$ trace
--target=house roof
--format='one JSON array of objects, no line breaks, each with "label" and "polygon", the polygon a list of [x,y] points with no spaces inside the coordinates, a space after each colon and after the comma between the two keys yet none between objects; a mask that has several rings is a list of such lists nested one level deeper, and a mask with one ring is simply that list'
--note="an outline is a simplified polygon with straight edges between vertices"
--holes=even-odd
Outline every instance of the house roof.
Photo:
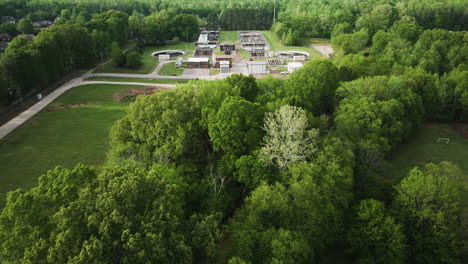
[{"label": "house roof", "polygon": [[1,17],[1,22],[5,23],[7,22],[11,22],[16,23],[18,20],[15,18],[11,16],[5,16]]},{"label": "house roof", "polygon": [[11,38],[12,37],[8,34],[3,33],[5,34],[0,34],[0,39],[6,39],[10,40]]}]

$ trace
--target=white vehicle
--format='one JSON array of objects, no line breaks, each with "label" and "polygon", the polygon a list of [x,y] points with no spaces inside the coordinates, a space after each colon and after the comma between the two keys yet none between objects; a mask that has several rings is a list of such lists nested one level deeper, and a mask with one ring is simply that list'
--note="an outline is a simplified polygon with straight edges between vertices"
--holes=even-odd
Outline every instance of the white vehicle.
[{"label": "white vehicle", "polygon": [[279,73],[282,75],[286,75],[290,73],[288,71],[284,71]]}]

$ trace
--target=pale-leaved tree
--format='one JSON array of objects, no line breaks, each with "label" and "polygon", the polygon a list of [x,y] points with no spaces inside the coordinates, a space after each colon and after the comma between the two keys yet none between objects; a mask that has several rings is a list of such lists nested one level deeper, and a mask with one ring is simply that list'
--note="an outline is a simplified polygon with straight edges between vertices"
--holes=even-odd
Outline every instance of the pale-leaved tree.
[{"label": "pale-leaved tree", "polygon": [[265,118],[263,130],[267,133],[264,138],[264,144],[260,152],[260,157],[264,164],[276,166],[281,171],[287,169],[289,164],[304,161],[309,157],[317,150],[316,143],[316,139],[319,134],[319,129],[310,129],[305,111],[302,108],[286,105],[272,113],[268,113]]}]

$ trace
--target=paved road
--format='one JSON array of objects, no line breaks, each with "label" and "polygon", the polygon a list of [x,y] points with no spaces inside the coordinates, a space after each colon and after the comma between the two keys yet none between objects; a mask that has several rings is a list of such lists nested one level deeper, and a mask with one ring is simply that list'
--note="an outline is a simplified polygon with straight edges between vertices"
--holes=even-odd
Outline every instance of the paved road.
[{"label": "paved road", "polygon": [[210,80],[223,79],[235,73],[242,73],[247,74],[247,68],[240,65],[235,65],[230,73],[224,73],[212,76],[208,75],[190,74],[184,74],[181,76],[169,76],[159,75],[158,73],[162,66],[167,63],[173,62],[175,61],[166,61],[160,63],[151,74],[127,74],[105,73],[98,73],[92,74],[93,69],[82,76],[71,80],[57,88],[55,91],[48,95],[7,123],[0,127],[0,140],[3,138],[15,129],[23,124],[32,117],[65,92],[74,87],[87,84],[111,84],[134,85],[151,86],[169,88],[174,88],[175,84],[158,84],[131,82],[117,82],[95,81],[84,81],[87,79],[94,77],[109,77],[132,78],[170,79],[201,79]]},{"label": "paved road", "polygon": [[121,82],[101,81],[81,81],[79,85],[98,84],[104,84],[123,85],[128,85],[141,86],[145,86],[158,87],[168,89],[172,89],[176,88],[176,84],[167,84],[151,83],[131,82]]},{"label": "paved road", "polygon": [[185,70],[181,76],[170,76],[162,75],[158,74],[159,71],[164,64],[170,63],[176,61],[171,60],[165,61],[160,62],[153,72],[148,74],[132,74],[110,73],[98,73],[88,74],[84,76],[85,78],[100,77],[108,77],[131,78],[137,78],[160,79],[198,79],[209,80],[224,79],[229,76],[233,74],[241,73],[248,76],[248,70],[245,64],[234,64],[232,69],[230,73],[221,73],[217,75],[209,75],[209,70],[205,75],[201,75],[196,73],[191,73],[194,71],[189,70]]}]

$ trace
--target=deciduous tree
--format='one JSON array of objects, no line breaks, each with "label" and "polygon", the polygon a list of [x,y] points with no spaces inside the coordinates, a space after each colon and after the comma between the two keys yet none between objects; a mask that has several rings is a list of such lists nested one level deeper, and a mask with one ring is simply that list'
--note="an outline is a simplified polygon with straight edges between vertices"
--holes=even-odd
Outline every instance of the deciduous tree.
[{"label": "deciduous tree", "polygon": [[393,217],[386,215],[385,211],[384,204],[371,198],[370,200],[363,200],[357,205],[352,227],[346,236],[351,246],[351,251],[354,255],[356,259],[356,263],[404,263],[405,259],[405,237],[401,225],[397,223]]},{"label": "deciduous tree", "polygon": [[319,133],[318,129],[311,129],[308,124],[307,116],[304,110],[298,107],[286,105],[272,113],[268,113],[265,118],[264,125],[265,135],[263,145],[260,152],[260,157],[264,164],[276,166],[280,171],[287,169],[290,164],[298,162],[305,161],[310,158],[313,153],[317,151],[316,142]]}]

